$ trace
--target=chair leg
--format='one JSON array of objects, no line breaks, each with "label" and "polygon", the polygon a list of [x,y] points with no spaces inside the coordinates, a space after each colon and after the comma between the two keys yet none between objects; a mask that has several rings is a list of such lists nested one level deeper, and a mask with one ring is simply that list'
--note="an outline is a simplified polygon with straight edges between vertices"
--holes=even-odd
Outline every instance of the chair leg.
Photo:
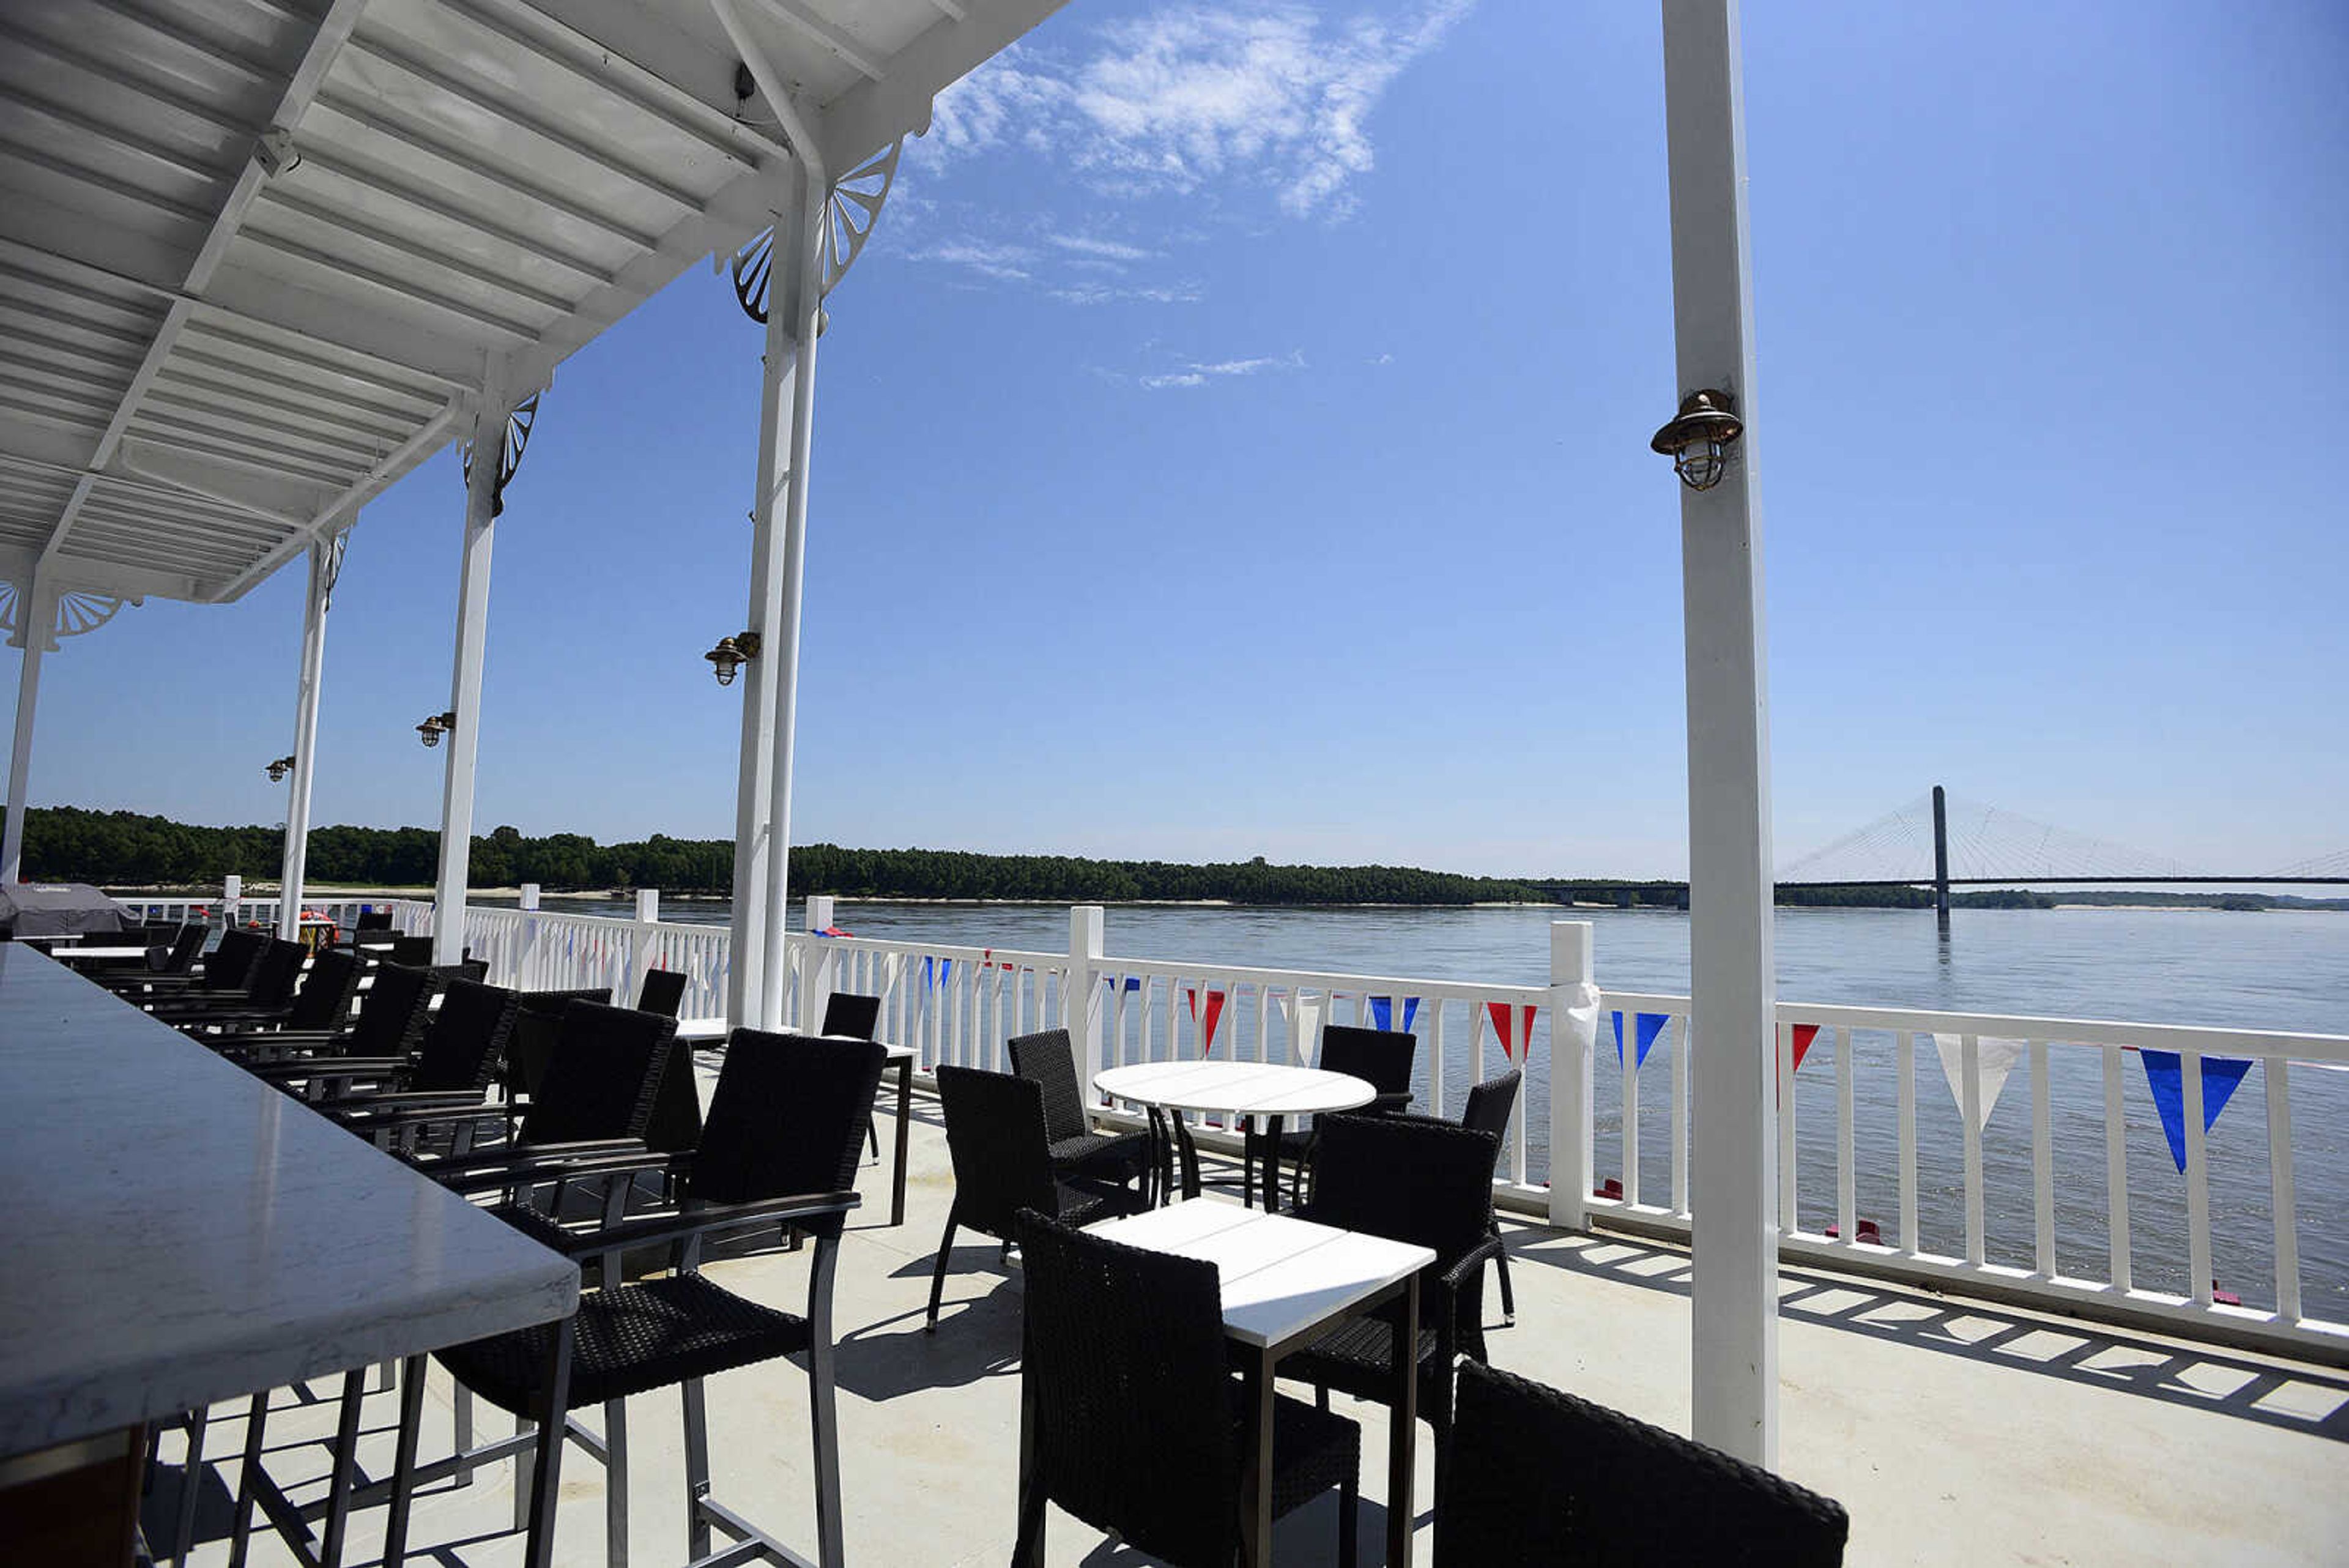
[{"label": "chair leg", "polygon": [[402,1568],[414,1490],[414,1479],[427,1367],[426,1357],[420,1355],[408,1358],[401,1368],[400,1400],[391,1493],[388,1510],[382,1568]]},{"label": "chair leg", "polygon": [[629,1531],[628,1510],[626,1414],[625,1399],[614,1399],[604,1402],[605,1458],[605,1484],[607,1568],[627,1568]]},{"label": "chair leg", "polygon": [[816,1486],[819,1568],[843,1568],[844,1537],[838,1443],[832,1304],[839,1244],[838,1238],[820,1238],[811,1272],[809,1305],[812,1430]]},{"label": "chair leg", "polygon": [[1341,1486],[1340,1493],[1340,1512],[1338,1532],[1339,1551],[1338,1561],[1342,1568],[1355,1568],[1359,1553],[1359,1473],[1350,1475]]},{"label": "chair leg", "polygon": [[184,1568],[192,1549],[197,1503],[202,1471],[202,1448],[208,1422],[209,1407],[200,1407],[188,1413],[186,1449],[181,1470],[181,1482],[172,1561]]},{"label": "chair leg", "polygon": [[684,1455],[688,1498],[688,1560],[698,1562],[710,1553],[712,1545],[710,1525],[700,1506],[711,1496],[707,1431],[706,1403],[702,1378],[688,1378],[681,1386],[684,1429]]},{"label": "chair leg", "polygon": [[232,1530],[228,1568],[244,1568],[249,1548],[253,1513],[256,1503],[258,1484],[261,1480],[268,1394],[265,1390],[253,1397],[248,1409],[246,1433]]},{"label": "chair leg", "polygon": [[951,1209],[937,1252],[927,1311],[926,1332],[935,1333],[944,1284],[949,1263],[950,1254],[958,1222],[957,1215]]},{"label": "chair leg", "polygon": [[1504,1322],[1506,1325],[1514,1326],[1516,1322],[1513,1291],[1510,1277],[1507,1254],[1505,1249],[1495,1256]]},{"label": "chair leg", "polygon": [[573,1355],[574,1321],[566,1318],[557,1324],[549,1349],[544,1376],[545,1406],[540,1416],[539,1438],[533,1450],[525,1568],[554,1568],[555,1529],[561,1459],[565,1442],[568,1389]]}]

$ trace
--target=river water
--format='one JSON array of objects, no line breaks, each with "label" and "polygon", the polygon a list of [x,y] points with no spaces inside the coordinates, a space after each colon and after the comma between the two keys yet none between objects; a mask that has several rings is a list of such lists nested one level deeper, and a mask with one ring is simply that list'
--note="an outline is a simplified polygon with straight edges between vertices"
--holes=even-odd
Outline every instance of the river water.
[{"label": "river water", "polygon": [[[1956,910],[1944,944],[1929,911],[1784,909],[1775,917],[1779,993],[1785,1000],[2349,1034],[2349,913],[2135,909]],[[1136,959],[1537,985],[1547,983],[1550,909],[1277,909],[1113,907],[1107,915],[1107,952]],[[2349,1073],[2302,1069],[2290,1077],[2304,1311],[2349,1321]],[[2272,1232],[2263,1073],[2254,1066],[2213,1127],[2209,1142],[2215,1274],[2249,1306],[2272,1306]],[[2101,1053],[2058,1046],[2050,1051],[2059,1269],[2105,1278],[2107,1239]],[[2186,1291],[2184,1181],[2173,1164],[2139,1062],[2131,1054],[2126,1082],[2131,1242],[2137,1285]],[[836,922],[859,937],[1051,952],[1067,950],[1065,907],[841,903]],[[1857,1210],[1898,1239],[1897,1074],[1892,1036],[1858,1032],[1853,1038]],[[1983,1133],[1989,1258],[2029,1268],[2033,1261],[2030,1078],[2026,1062],[2009,1079]],[[1917,1054],[1920,1232],[1926,1249],[1962,1255],[1964,1225],[1960,1115],[1935,1051],[1920,1043]],[[1598,979],[1609,989],[1687,993],[1688,919],[1677,911],[1574,910],[1595,925]],[[1837,1215],[1834,1044],[1824,1033],[1796,1075],[1798,1204],[1804,1228],[1820,1230]],[[1669,1073],[1678,1029],[1658,1043],[1640,1075],[1643,1198],[1669,1194]],[[1602,1020],[1597,1092],[1599,1176],[1619,1173],[1621,1099],[1611,1031]],[[1487,1030],[1482,1064],[1467,1061],[1464,1010],[1448,1017],[1450,1105],[1473,1075],[1502,1065]],[[1537,1097],[1526,1118],[1532,1176],[1546,1172],[1547,1101]],[[675,903],[663,910],[670,919],[724,921],[725,905]],[[546,908],[625,914],[611,901],[546,899]],[[1252,1007],[1233,1019],[1234,1048],[1254,1051]],[[1534,1078],[1546,1078],[1546,1040],[1536,1037]]]}]

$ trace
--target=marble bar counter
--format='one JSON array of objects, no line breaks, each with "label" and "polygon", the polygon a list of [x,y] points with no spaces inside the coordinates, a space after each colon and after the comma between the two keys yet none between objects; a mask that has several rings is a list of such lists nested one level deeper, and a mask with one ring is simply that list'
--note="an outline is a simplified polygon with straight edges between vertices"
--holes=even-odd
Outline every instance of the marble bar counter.
[{"label": "marble bar counter", "polygon": [[0,945],[0,1459],[132,1427],[178,1411],[568,1315],[578,1300],[577,1267],[46,956],[13,942]]}]

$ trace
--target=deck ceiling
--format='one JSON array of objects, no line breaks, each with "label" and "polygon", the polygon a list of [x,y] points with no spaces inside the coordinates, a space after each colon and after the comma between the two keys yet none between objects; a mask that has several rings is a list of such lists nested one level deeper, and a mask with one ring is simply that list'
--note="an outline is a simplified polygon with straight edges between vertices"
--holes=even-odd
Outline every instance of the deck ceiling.
[{"label": "deck ceiling", "polygon": [[[735,98],[737,56],[706,0],[10,0],[0,7],[0,579],[103,594],[227,602],[355,517],[360,504],[469,429],[486,386],[528,390],[544,384],[558,363],[703,256],[730,252],[770,223],[796,167],[772,107]],[[739,8],[837,177],[928,122],[932,97],[1055,10],[1065,0],[741,0]]]}]

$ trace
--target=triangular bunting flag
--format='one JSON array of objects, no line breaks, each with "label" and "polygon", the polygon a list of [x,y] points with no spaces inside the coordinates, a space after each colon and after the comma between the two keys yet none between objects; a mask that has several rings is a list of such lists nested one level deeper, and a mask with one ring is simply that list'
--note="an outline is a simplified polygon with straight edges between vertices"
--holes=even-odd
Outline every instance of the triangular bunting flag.
[{"label": "triangular bunting flag", "polygon": [[1186,986],[1186,998],[1191,1014],[1201,1033],[1201,1053],[1203,1057],[1212,1052],[1226,1001],[1225,991],[1211,989],[1207,992],[1207,1002],[1204,1021],[1201,1017],[1198,988]]},{"label": "triangular bunting flag", "polygon": [[[2182,1061],[2178,1054],[2142,1049],[2139,1054],[2176,1168],[2182,1173],[2187,1164],[2185,1136]],[[2204,1129],[2207,1133],[2252,1064],[2250,1060],[2205,1056],[2201,1060]]]},{"label": "triangular bunting flag", "polygon": [[1528,1044],[1537,1007],[1529,1003],[1514,1009],[1507,1003],[1496,1002],[1486,1003],[1486,1011],[1506,1056],[1512,1061],[1521,1060]]},{"label": "triangular bunting flag", "polygon": [[[1985,1127],[2008,1075],[2028,1048],[2025,1041],[2015,1039],[1977,1035],[1978,1131]],[[1943,1033],[1932,1036],[1953,1099],[1963,1114],[1962,1036]]]},{"label": "triangular bunting flag", "polygon": [[[1374,995],[1367,998],[1374,1027],[1381,1031],[1392,1031],[1397,1027],[1393,1022],[1393,1000],[1391,996]],[[1405,996],[1401,1031],[1407,1033],[1412,1030],[1417,1008],[1422,999],[1416,996]]]},{"label": "triangular bunting flag", "polygon": [[[1640,1012],[1636,1014],[1635,1032],[1636,1054],[1634,1069],[1642,1066],[1652,1047],[1670,1021],[1670,1014]],[[1612,1014],[1619,1064],[1622,1063],[1624,1053],[1624,1014],[1619,1010]]]}]

